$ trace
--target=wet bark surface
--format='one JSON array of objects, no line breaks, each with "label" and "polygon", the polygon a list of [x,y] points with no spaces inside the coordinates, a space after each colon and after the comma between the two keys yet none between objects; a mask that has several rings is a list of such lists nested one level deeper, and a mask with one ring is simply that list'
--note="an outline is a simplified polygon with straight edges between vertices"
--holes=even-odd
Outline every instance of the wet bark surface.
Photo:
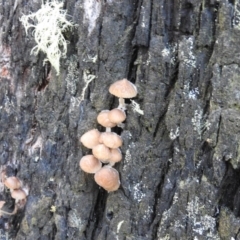
[{"label": "wet bark surface", "polygon": [[[9,176],[18,176],[29,191],[26,204],[13,216],[2,215],[0,219],[1,239],[31,240],[36,239],[124,240],[187,239],[240,239],[240,155],[239,151],[240,129],[240,86],[239,81],[240,65],[240,2],[231,0],[101,0],[71,0],[63,2],[70,19],[78,26],[63,34],[69,42],[67,57],[61,60],[61,67],[59,76],[49,63],[43,64],[46,54],[31,55],[31,50],[36,44],[31,33],[27,35],[19,19],[23,15],[41,9],[41,0],[26,1],[0,0],[0,156],[1,172]],[[134,100],[143,112],[136,110],[134,102],[127,100],[127,118],[123,128],[113,128],[115,132],[121,135],[124,143],[122,148],[123,160],[114,167],[120,172],[121,186],[118,191],[109,193],[96,185],[92,174],[87,174],[79,169],[79,159],[91,151],[80,144],[79,139],[83,133],[94,128],[105,131],[96,121],[97,114],[102,110],[115,108],[118,104],[118,99],[109,94],[108,89],[112,82],[126,77],[137,86],[138,94]],[[3,210],[11,212],[14,208],[14,200],[1,181],[0,188],[0,200],[6,201]]]}]

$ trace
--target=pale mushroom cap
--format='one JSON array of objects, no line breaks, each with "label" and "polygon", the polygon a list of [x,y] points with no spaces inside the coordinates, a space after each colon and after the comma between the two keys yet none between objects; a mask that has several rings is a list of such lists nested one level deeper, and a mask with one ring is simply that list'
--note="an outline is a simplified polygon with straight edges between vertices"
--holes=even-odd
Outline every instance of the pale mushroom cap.
[{"label": "pale mushroom cap", "polygon": [[109,159],[111,154],[110,149],[103,144],[100,144],[96,146],[92,149],[92,152],[95,158],[96,157],[98,159],[103,160],[107,160]]},{"label": "pale mushroom cap", "polygon": [[101,169],[102,165],[102,163],[96,158],[92,155],[87,155],[83,157],[82,157],[79,163],[80,168],[85,172],[90,173],[95,173],[99,170]]},{"label": "pale mushroom cap", "polygon": [[116,123],[112,123],[109,119],[108,116],[109,110],[104,110],[100,112],[97,117],[97,122],[101,125],[107,128],[111,128],[116,126],[117,125]]},{"label": "pale mushroom cap", "polygon": [[121,147],[123,142],[120,136],[113,132],[104,132],[101,134],[100,141],[107,147],[112,148],[116,148]]},{"label": "pale mushroom cap", "polygon": [[102,187],[106,190],[110,192],[112,191],[116,191],[119,188],[120,184],[119,174],[117,170],[108,165],[106,165],[97,172],[94,176],[94,178],[97,184]]},{"label": "pale mushroom cap", "polygon": [[119,148],[115,148],[117,149],[110,149],[111,153],[111,155],[109,159],[109,161],[110,161],[112,165],[115,165],[113,164],[122,160],[122,156],[121,152]]},{"label": "pale mushroom cap", "polygon": [[99,144],[99,138],[101,134],[97,129],[92,129],[81,136],[80,140],[84,146],[91,149],[95,146]]},{"label": "pale mushroom cap", "polygon": [[116,108],[114,110],[113,108],[110,112],[109,110],[108,116],[109,120],[114,123],[118,124],[123,122],[124,120],[125,122],[126,116],[126,115],[124,111],[120,109]]},{"label": "pale mushroom cap", "polygon": [[137,94],[137,90],[136,86],[126,79],[122,79],[115,82],[111,85],[110,86],[109,91],[111,94],[120,98],[132,98],[136,96]]},{"label": "pale mushroom cap", "polygon": [[19,179],[17,177],[13,176],[12,177],[8,177],[5,181],[4,184],[7,188],[14,189],[19,189],[21,187],[21,183]]},{"label": "pale mushroom cap", "polygon": [[11,193],[11,197],[17,200],[21,200],[26,198],[26,194],[23,190],[19,189],[15,189],[17,190],[13,190]]}]

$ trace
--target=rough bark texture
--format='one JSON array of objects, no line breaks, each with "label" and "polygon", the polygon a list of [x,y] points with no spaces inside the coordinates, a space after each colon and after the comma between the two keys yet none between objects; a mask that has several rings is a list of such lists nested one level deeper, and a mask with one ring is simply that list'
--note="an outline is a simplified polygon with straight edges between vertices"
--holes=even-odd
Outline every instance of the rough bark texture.
[{"label": "rough bark texture", "polygon": [[[69,41],[67,58],[61,60],[61,69],[59,77],[49,63],[43,66],[44,54],[30,55],[31,50],[36,44],[32,36],[27,36],[19,20],[22,15],[37,11],[41,6],[41,0],[0,0],[0,157],[1,171],[5,171],[8,176],[17,175],[23,182],[24,186],[30,189],[25,207],[12,217],[3,215],[0,220],[2,239],[33,240],[62,239],[98,240],[203,239],[240,239],[240,122],[240,86],[239,82],[240,68],[240,3],[236,0],[65,0],[64,7],[77,27],[65,33],[65,38]],[[86,174],[79,169],[79,158],[91,152],[79,143],[79,136],[93,128],[105,131],[96,122],[97,114],[102,110],[115,108],[119,101],[108,93],[108,88],[111,83],[124,77],[136,84],[139,93],[135,100],[143,111],[144,116],[133,110],[132,103],[128,100],[127,119],[123,128],[113,130],[122,136],[124,143],[122,150],[124,158],[116,167],[121,175],[121,187],[117,192],[109,193],[97,186],[91,174]],[[12,211],[14,204],[9,191],[0,183],[0,200],[6,200],[3,210]]]}]

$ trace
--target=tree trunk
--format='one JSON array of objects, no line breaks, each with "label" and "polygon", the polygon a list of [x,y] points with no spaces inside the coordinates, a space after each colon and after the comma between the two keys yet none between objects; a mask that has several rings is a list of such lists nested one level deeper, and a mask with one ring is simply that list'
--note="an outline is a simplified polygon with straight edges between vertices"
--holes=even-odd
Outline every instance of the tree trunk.
[{"label": "tree trunk", "polygon": [[[67,10],[67,18],[78,25],[63,34],[69,42],[66,58],[61,59],[59,76],[49,62],[43,65],[46,55],[42,52],[32,56],[31,51],[36,44],[30,29],[27,35],[19,19],[23,14],[38,11],[41,7],[41,0],[1,0],[0,6],[0,159],[2,180],[0,184],[0,199],[6,202],[1,210],[12,212],[15,204],[8,189],[3,185],[4,177],[17,176],[22,182],[23,188],[29,190],[26,204],[18,208],[16,215],[3,214],[0,219],[1,239],[33,240],[40,239],[109,240],[240,239],[240,152],[240,122],[240,87],[239,83],[240,67],[239,41],[240,37],[240,2],[232,0],[74,0],[64,1],[63,8]],[[84,173],[79,167],[81,157],[92,152],[79,142],[79,138],[87,131],[94,128],[105,131],[95,120],[100,110],[111,109],[118,106],[118,99],[107,92],[110,84],[125,77],[137,86],[138,97],[127,101],[127,119],[122,128],[114,128],[115,132],[121,135],[123,142],[122,148],[123,160],[114,166],[120,173],[121,185],[119,190],[109,193],[95,183],[93,174]],[[140,105],[140,110],[136,110],[136,103]]]}]

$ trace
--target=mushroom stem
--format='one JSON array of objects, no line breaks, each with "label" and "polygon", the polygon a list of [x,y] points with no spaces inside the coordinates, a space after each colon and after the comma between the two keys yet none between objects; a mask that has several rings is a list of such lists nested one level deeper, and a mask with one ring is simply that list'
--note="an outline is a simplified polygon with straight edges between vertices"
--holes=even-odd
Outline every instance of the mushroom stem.
[{"label": "mushroom stem", "polygon": [[109,164],[112,168],[115,164],[115,162],[111,162],[110,160]]},{"label": "mushroom stem", "polygon": [[126,110],[125,99],[123,98],[119,98],[119,104],[118,109],[120,109],[124,111]]},{"label": "mushroom stem", "polygon": [[111,128],[110,127],[106,127],[106,132],[111,132]]},{"label": "mushroom stem", "polygon": [[17,210],[17,206],[15,204],[14,210],[12,212],[8,212],[1,210],[0,209],[0,214],[12,215],[16,214]]}]

